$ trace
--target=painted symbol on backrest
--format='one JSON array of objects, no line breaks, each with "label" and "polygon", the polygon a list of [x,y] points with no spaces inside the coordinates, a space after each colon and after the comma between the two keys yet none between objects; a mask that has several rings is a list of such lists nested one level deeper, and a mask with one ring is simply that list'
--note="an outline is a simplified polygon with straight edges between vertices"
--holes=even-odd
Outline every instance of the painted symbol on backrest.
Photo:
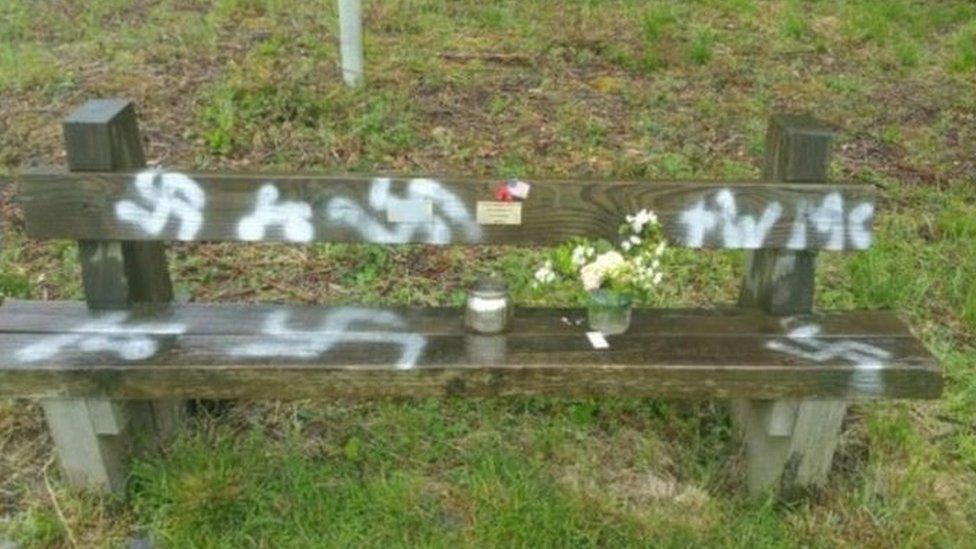
[{"label": "painted symbol on backrest", "polygon": [[238,224],[238,235],[242,240],[255,241],[263,239],[270,227],[281,227],[285,240],[295,242],[310,242],[314,236],[314,228],[311,222],[312,216],[312,209],[309,204],[299,201],[279,201],[279,189],[273,184],[266,184],[257,191],[256,203],[254,211],[240,220]]},{"label": "painted symbol on backrest", "polygon": [[[740,213],[736,197],[730,189],[721,189],[712,196],[700,199],[691,207],[679,213],[678,220],[685,230],[684,244],[694,248],[703,246],[710,240],[716,240],[725,248],[757,249],[762,247],[776,223],[783,217],[784,209],[779,202],[767,203],[758,217]],[[874,206],[868,202],[861,203],[847,211],[843,197],[839,192],[830,192],[818,204],[812,207],[806,199],[798,199],[788,238],[785,245],[786,249],[806,249],[808,245],[808,232],[823,236],[819,245],[828,250],[842,250],[850,246],[855,249],[865,249],[871,246],[871,235],[870,224],[873,218]]]},{"label": "painted symbol on backrest", "polygon": [[[400,198],[391,192],[392,180],[388,178],[376,178],[371,184],[368,200],[369,211],[353,200],[345,197],[332,198],[325,209],[329,222],[347,226],[354,229],[366,240],[379,243],[392,243],[421,242],[436,244],[447,244],[454,241],[454,225],[461,229],[463,242],[478,242],[481,238],[481,229],[462,200],[437,181],[430,179],[412,179],[407,185],[405,195]],[[434,209],[428,223],[387,223],[385,213],[392,204],[405,200],[420,200],[429,201]]]},{"label": "painted symbol on backrest", "polygon": [[707,235],[713,231],[719,231],[725,248],[761,248],[767,234],[782,214],[782,206],[775,202],[767,205],[759,219],[749,215],[740,215],[734,195],[729,189],[722,189],[713,198],[714,206],[708,206],[704,199],[698,201],[693,208],[680,214],[680,221],[687,227],[686,244],[690,247],[703,247]]},{"label": "painted symbol on backrest", "polygon": [[137,225],[148,234],[155,237],[160,237],[172,218],[176,218],[178,225],[175,237],[180,240],[193,240],[202,226],[206,195],[195,181],[183,174],[175,172],[163,172],[156,170],[147,170],[136,175],[133,185],[139,197],[140,201],[124,200],[115,203],[115,213],[119,220]]}]

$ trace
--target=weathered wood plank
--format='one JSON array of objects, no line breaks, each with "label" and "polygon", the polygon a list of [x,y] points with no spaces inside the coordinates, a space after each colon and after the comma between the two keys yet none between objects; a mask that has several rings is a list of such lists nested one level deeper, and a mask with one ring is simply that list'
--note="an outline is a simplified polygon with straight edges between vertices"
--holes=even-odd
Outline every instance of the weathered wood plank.
[{"label": "weathered wood plank", "polygon": [[865,185],[804,185],[722,182],[639,183],[635,182],[534,181],[527,201],[508,204],[521,209],[519,224],[490,224],[476,215],[478,202],[492,201],[498,181],[446,179],[394,179],[352,176],[310,176],[205,174],[147,171],[136,173],[34,173],[23,176],[21,197],[30,237],[145,240],[423,243],[442,244],[556,244],[576,235],[616,238],[625,216],[646,207],[658,211],[670,239],[677,245],[698,248],[758,249],[866,249],[871,243],[874,191]]},{"label": "weathered wood plank", "polygon": [[[1,394],[35,397],[78,395],[108,395],[112,398],[215,398],[302,399],[311,398],[460,395],[479,396],[535,395],[705,398],[757,397],[766,399],[800,397],[825,398],[938,398],[942,387],[938,373],[928,366],[894,368],[871,374],[846,368],[740,367],[727,365],[707,367],[692,365],[601,365],[504,367],[488,365],[467,367],[445,366],[399,370],[392,368],[329,368],[319,365],[272,364],[230,365],[203,365],[190,362],[176,367],[143,367],[136,365],[94,365],[90,367],[15,369],[7,367],[0,368]],[[883,381],[883,392],[867,385]]]},{"label": "weathered wood plank", "polygon": [[[9,299],[0,308],[0,332],[31,333],[104,333],[119,332],[161,334],[172,333],[172,325],[180,326],[183,332],[201,335],[246,335],[266,333],[269,320],[280,315],[287,319],[287,329],[297,332],[323,332],[323,321],[338,311],[359,310],[378,317],[394,315],[408,330],[428,334],[458,334],[464,332],[462,311],[449,307],[409,308],[290,306],[268,304],[192,303],[178,305],[158,304],[137,304],[125,313],[89,310],[78,301],[37,301]],[[890,311],[846,311],[842,313],[819,313],[794,317],[772,317],[755,311],[735,308],[717,309],[638,309],[633,312],[631,333],[717,335],[784,335],[797,327],[812,324],[820,327],[820,338],[869,337],[914,338],[906,324]],[[519,308],[513,320],[512,334],[575,334],[585,325],[585,309]],[[389,329],[382,324],[363,323],[356,326],[359,331],[384,331]]]},{"label": "weathered wood plank", "polygon": [[[496,356],[469,356],[467,335],[427,335],[411,332],[310,332],[248,336],[226,335],[221,336],[125,334],[85,334],[53,335],[41,338],[34,334],[0,334],[0,350],[11,355],[1,362],[15,369],[59,369],[76,365],[87,369],[101,364],[139,366],[162,369],[187,363],[220,366],[245,366],[265,363],[343,369],[418,369],[443,366],[480,367],[488,363],[513,370],[526,366],[555,367],[580,364],[602,366],[629,365],[678,365],[704,368],[780,366],[786,368],[829,370],[863,370],[880,371],[930,365],[930,354],[915,339],[874,337],[827,340],[827,346],[873,348],[886,358],[858,365],[858,355],[835,352],[801,352],[822,342],[813,338],[627,334],[610,338],[611,351],[593,349],[582,329],[575,335],[508,335],[495,340],[504,344],[504,362],[495,362]],[[815,354],[823,355],[820,359],[809,358]]]},{"label": "weathered wood plank", "polygon": [[[897,327],[893,314],[862,313],[852,320],[840,320],[844,313],[756,324],[757,316],[682,312],[656,320],[654,311],[637,311],[634,327],[627,334],[609,337],[610,350],[594,350],[585,336],[585,326],[567,325],[562,319],[575,311],[555,310],[519,311],[516,330],[505,336],[466,335],[455,311],[419,309],[405,315],[393,310],[353,308],[310,308],[216,306],[170,308],[168,313],[128,321],[93,313],[94,322],[76,324],[64,332],[0,331],[0,396],[106,395],[115,398],[198,397],[304,398],[339,395],[518,394],[594,394],[777,397],[781,396],[906,397],[936,397],[942,380],[934,359],[905,328],[859,336],[835,332],[839,328],[860,324],[865,334]],[[0,318],[8,327],[17,316],[39,326],[48,315],[23,313],[31,307],[16,301],[10,309],[0,309]],[[203,321],[181,322],[200,310]],[[68,310],[71,305],[57,304],[50,310]]]}]

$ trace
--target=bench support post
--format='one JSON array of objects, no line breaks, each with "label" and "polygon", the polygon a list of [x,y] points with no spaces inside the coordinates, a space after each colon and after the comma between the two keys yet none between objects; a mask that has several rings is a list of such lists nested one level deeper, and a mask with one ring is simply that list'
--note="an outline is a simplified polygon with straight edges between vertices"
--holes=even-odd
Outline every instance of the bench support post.
[{"label": "bench support post", "polygon": [[138,401],[122,402],[96,398],[69,398],[65,399],[45,399],[41,401],[47,423],[56,447],[61,468],[69,485],[105,493],[119,493],[124,489],[127,475],[126,463],[133,452],[144,453],[154,449],[159,440],[159,433],[171,432],[174,410],[162,408],[163,413],[157,413],[161,408],[154,402]]},{"label": "bench support post", "polygon": [[788,499],[824,484],[828,474],[846,410],[846,402],[835,400],[741,400],[733,402],[732,418],[745,442],[746,481],[750,494],[760,494],[775,488],[781,497]]},{"label": "bench support post", "polygon": [[[745,443],[747,486],[754,495],[773,488],[787,498],[825,483],[847,406],[845,401],[800,399],[796,400],[745,400],[732,402],[732,420]],[[816,253],[811,251],[759,250],[748,255],[739,303],[743,307],[758,308],[771,315],[809,314],[813,309]],[[827,127],[809,116],[773,116],[768,130],[763,178],[768,181],[795,182],[826,182],[833,132]]]},{"label": "bench support post", "polygon": [[[96,398],[46,399],[41,402],[56,445],[60,463],[70,486],[105,492],[116,492],[124,487],[126,475],[125,466],[131,451],[156,447],[174,432],[182,417],[184,403],[177,401],[116,401]],[[79,256],[86,299],[91,309],[125,309],[135,302],[167,302],[172,300],[173,292],[169,277],[164,244],[155,242],[79,241]],[[145,164],[135,111],[129,101],[111,99],[89,101],[69,115],[63,124],[69,168],[73,171],[108,171],[143,168]],[[135,445],[136,439],[147,444]]]}]

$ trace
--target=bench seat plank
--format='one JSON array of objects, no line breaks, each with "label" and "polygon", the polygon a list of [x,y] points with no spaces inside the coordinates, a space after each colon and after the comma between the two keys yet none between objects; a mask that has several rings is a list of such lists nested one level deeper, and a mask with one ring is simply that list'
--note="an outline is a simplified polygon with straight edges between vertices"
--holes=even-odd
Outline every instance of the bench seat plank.
[{"label": "bench seat plank", "polygon": [[[100,325],[109,326],[119,318],[125,318],[124,324],[146,333],[166,333],[165,325],[174,324],[184,327],[184,332],[201,335],[265,334],[268,319],[276,315],[286,315],[288,329],[295,331],[323,331],[323,319],[336,310],[356,311],[360,310],[389,312],[415,331],[427,334],[453,334],[463,332],[463,319],[458,309],[451,307],[410,308],[332,307],[234,303],[136,304],[124,313],[117,311],[91,311],[80,301],[40,301],[8,299],[0,308],[0,332],[55,333],[96,331]],[[721,334],[736,335],[782,335],[786,327],[796,324],[798,320],[765,315],[756,310],[728,307],[712,309],[636,309],[633,316],[631,333],[650,332],[657,334],[687,334],[691,323],[697,335]],[[915,338],[903,322],[893,313],[886,311],[853,311],[842,313],[809,315],[805,320],[822,326],[822,338],[862,336],[880,336],[890,338]],[[520,308],[514,319],[512,332],[520,334],[577,334],[585,322],[585,310],[574,309]],[[356,326],[360,331],[389,330],[381,324],[366,323]]]},{"label": "bench seat plank", "polygon": [[942,380],[937,362],[894,314],[885,312],[830,313],[788,318],[767,317],[751,311],[719,310],[636,310],[632,328],[626,334],[608,337],[609,349],[595,349],[586,336],[584,312],[571,309],[520,309],[512,333],[502,336],[478,336],[464,333],[459,310],[446,308],[385,309],[357,307],[308,307],[229,305],[140,306],[131,312],[89,313],[83,303],[9,301],[0,308],[0,397],[103,396],[113,398],[305,398],[355,396],[502,395],[529,394],[781,398],[938,397]]}]

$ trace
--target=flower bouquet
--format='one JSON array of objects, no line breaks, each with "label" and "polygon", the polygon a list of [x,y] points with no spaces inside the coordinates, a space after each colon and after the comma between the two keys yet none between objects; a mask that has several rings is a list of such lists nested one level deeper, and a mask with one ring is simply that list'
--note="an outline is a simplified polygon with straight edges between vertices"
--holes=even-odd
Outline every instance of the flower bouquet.
[{"label": "flower bouquet", "polygon": [[623,333],[629,328],[632,306],[635,299],[642,302],[649,301],[655,296],[664,276],[663,265],[668,248],[658,217],[652,210],[643,209],[633,215],[628,215],[620,229],[621,241],[616,245],[602,239],[594,240],[575,238],[553,250],[550,256],[535,273],[535,285],[540,288],[558,282],[578,279],[580,292],[587,303],[589,327],[608,335]]}]

